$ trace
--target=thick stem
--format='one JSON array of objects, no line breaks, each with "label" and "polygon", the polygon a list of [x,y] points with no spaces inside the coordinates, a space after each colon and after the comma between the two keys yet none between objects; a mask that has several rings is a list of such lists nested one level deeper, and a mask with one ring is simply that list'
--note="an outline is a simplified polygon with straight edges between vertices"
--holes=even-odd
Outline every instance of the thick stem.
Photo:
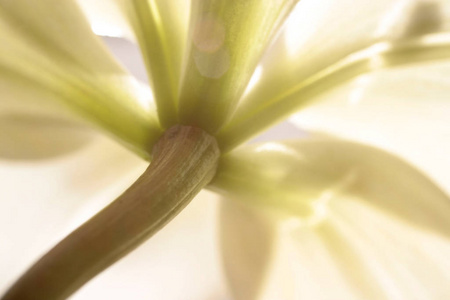
[{"label": "thick stem", "polygon": [[46,254],[19,279],[4,296],[1,300],[44,300],[65,299],[89,280],[135,248],[154,234],[183,209],[190,201],[214,176],[220,154],[215,139],[198,128],[177,125],[166,131],[153,150],[153,161],[140,178],[116,200],[64,239]]}]

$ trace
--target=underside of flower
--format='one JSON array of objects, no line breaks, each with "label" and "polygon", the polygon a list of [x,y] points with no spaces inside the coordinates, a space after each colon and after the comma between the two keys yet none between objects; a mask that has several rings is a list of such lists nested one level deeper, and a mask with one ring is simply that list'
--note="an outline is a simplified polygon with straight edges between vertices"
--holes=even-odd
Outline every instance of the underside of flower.
[{"label": "underside of flower", "polygon": [[[448,139],[450,56],[450,2],[446,0],[203,0],[0,0],[0,158],[28,159],[51,158],[87,145],[95,129],[113,138],[151,165],[128,190],[53,248],[15,283],[2,300],[64,299],[97,274],[148,239],[180,212],[203,187],[228,199],[220,205],[219,241],[224,271],[235,300],[312,299],[316,300],[355,299],[449,299],[450,289],[442,288],[448,279],[450,222]],[[115,42],[131,43],[136,53],[140,50],[149,85],[137,81],[112,55],[95,33],[121,36]],[[241,145],[252,137],[301,109],[291,122],[301,128],[300,140]],[[106,161],[78,169],[99,171],[84,181],[100,182],[110,166],[127,163]],[[107,16],[106,21],[85,19],[97,16],[88,10],[96,3]],[[71,146],[54,149],[50,140],[71,139]],[[66,193],[71,199],[84,198],[77,188]],[[0,194],[0,198],[16,200],[14,196]],[[110,22],[117,17],[121,21],[111,27]],[[13,242],[0,255],[14,249]],[[46,134],[33,134],[47,128]],[[0,183],[9,182],[6,174]]]}]

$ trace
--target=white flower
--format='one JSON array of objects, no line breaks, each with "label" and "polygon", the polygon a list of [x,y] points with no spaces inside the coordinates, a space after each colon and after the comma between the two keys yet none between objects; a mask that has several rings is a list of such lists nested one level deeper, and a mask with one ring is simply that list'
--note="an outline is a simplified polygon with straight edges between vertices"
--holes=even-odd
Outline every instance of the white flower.
[{"label": "white flower", "polygon": [[[73,1],[39,0],[0,0],[0,141],[1,219],[0,272],[3,290],[43,252],[124,190],[147,165],[144,161],[84,126],[94,124],[145,158],[164,128],[179,122],[199,126],[216,136],[224,152],[302,108],[290,121],[309,133],[304,139],[288,142],[275,141],[243,146],[223,155],[218,173],[209,188],[228,199],[221,202],[219,238],[215,234],[217,196],[207,191],[176,219],[142,247],[86,285],[72,298],[143,299],[368,299],[449,299],[450,213],[449,197],[450,137],[448,93],[450,69],[450,2],[446,0],[358,0],[301,0],[287,20],[287,24],[278,35],[279,28],[296,2],[287,0],[253,1],[193,0],[125,1],[80,1],[96,32],[134,39],[140,44],[158,111],[153,107],[152,94],[116,63],[90,29]],[[227,291],[218,261],[221,252],[231,293]],[[92,8],[94,4],[105,6],[106,18],[98,19]],[[380,147],[404,158],[407,162],[370,146]],[[340,136],[370,145],[340,140]],[[420,168],[431,180],[407,164]],[[252,74],[257,80],[247,89]]]}]

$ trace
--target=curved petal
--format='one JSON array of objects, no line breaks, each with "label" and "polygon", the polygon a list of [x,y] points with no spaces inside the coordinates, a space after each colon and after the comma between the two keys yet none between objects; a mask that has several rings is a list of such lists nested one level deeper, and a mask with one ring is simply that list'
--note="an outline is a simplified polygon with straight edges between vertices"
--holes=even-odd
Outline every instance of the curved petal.
[{"label": "curved petal", "polygon": [[280,120],[316,99],[317,96],[361,74],[387,67],[449,58],[450,48],[450,15],[449,2],[445,0],[394,0],[372,1],[328,0],[310,1],[306,0],[299,3],[288,22],[284,36],[280,36],[265,57],[261,67],[261,78],[247,95],[242,100],[236,113],[219,135],[219,139],[223,149],[230,149],[275,122]]},{"label": "curved petal", "polygon": [[[277,268],[283,278],[293,278],[294,284],[277,288],[287,295],[284,299],[445,299],[450,292],[445,283],[450,275],[445,266],[449,263],[450,245],[450,198],[432,182],[415,169],[392,155],[371,147],[344,141],[329,139],[311,139],[300,141],[245,146],[230,153],[223,158],[218,174],[212,184],[213,189],[246,205],[253,205],[258,210],[270,210],[286,221],[278,221],[280,236],[271,238],[272,243],[261,249],[261,253],[274,253],[266,264],[265,272],[271,272],[282,254],[291,263]],[[234,240],[238,255],[253,250],[256,237],[239,238]],[[274,284],[260,276],[234,289],[238,290],[270,286]],[[241,263],[240,268],[254,269],[251,260],[247,264]],[[245,232],[242,226],[234,229],[239,237]],[[279,243],[280,239],[289,241],[291,234],[294,239],[288,242]],[[265,289],[260,289],[261,297],[265,299]],[[237,283],[238,274],[230,281]]]},{"label": "curved petal", "polygon": [[291,253],[291,260],[296,271],[296,291],[299,298],[308,298],[322,300],[341,299],[366,299],[370,300],[383,299],[447,299],[450,295],[450,290],[446,283],[450,277],[448,270],[450,262],[450,239],[430,233],[391,218],[378,210],[350,197],[342,197],[338,196],[329,203],[327,218],[315,228],[299,228],[292,233],[294,249]]},{"label": "curved petal", "polygon": [[244,204],[232,200],[223,202],[221,206],[220,223],[220,241],[222,257],[225,271],[233,295],[236,300],[245,299],[250,300],[259,298],[269,273],[273,259],[277,235],[277,229],[270,215],[251,208]]},{"label": "curved petal", "polygon": [[55,0],[31,1],[27,0],[13,1],[0,0],[0,44],[0,89],[3,98],[0,104],[0,112],[7,113],[23,112],[34,114],[54,114],[58,116],[76,113],[95,123],[115,135],[122,141],[142,154],[160,134],[159,126],[152,113],[150,106],[150,93],[143,88],[114,61],[100,41],[91,31],[89,26],[83,17],[76,3],[70,0],[62,2]]},{"label": "curved petal", "polygon": [[297,125],[303,128],[317,130],[374,145],[388,150],[402,157],[422,170],[448,191],[450,191],[450,160],[447,154],[450,150],[450,104],[449,100],[450,86],[450,61],[430,64],[382,70],[360,77],[346,85],[328,93],[316,104],[295,115],[291,120]]},{"label": "curved petal", "polygon": [[190,1],[182,0],[115,0],[124,15],[127,19],[133,30],[135,36],[140,46],[155,97],[159,118],[163,126],[168,127],[176,123],[177,99],[179,92],[179,85],[181,70],[181,66],[184,54],[188,27],[188,23],[190,8]]},{"label": "curved petal", "polygon": [[64,119],[61,119],[31,115],[17,114],[0,114],[0,158],[19,160],[28,160],[43,159],[66,154],[79,149],[90,141],[92,133],[88,130]]},{"label": "curved petal", "polygon": [[308,139],[296,141],[279,143],[274,142],[257,145],[249,145],[236,150],[221,159],[217,175],[211,184],[211,189],[224,195],[240,199],[244,202],[270,208],[275,211],[302,219],[307,223],[316,222],[323,217],[323,209],[329,199],[341,194],[350,195],[384,212],[394,218],[398,218],[414,226],[450,237],[450,199],[440,188],[417,170],[393,155],[369,146],[331,139]]},{"label": "curved petal", "polygon": [[234,111],[238,100],[244,91],[261,56],[298,0],[275,0],[225,1],[221,0],[199,1],[195,0],[193,6],[191,24],[192,36],[188,44],[190,53],[187,62],[186,71],[183,77],[179,113],[181,122],[200,126],[213,133],[219,129]]}]

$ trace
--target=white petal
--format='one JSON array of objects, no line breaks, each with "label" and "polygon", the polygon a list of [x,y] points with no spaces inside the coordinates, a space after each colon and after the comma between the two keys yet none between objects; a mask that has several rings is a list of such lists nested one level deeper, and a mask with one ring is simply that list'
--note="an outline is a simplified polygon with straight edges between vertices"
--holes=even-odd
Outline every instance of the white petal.
[{"label": "white petal", "polygon": [[450,58],[450,3],[446,0],[390,0],[376,1],[364,0],[356,2],[349,0],[306,0],[300,2],[288,22],[284,37],[280,36],[265,57],[261,67],[262,71],[261,78],[251,91],[242,100],[236,113],[219,136],[222,144],[229,149],[273,123],[281,120],[304,106],[315,102],[317,96],[363,73],[391,66]]},{"label": "white petal", "polygon": [[450,62],[436,62],[438,63],[382,70],[360,77],[348,84],[325,95],[319,103],[295,115],[291,120],[300,127],[312,130],[316,130],[349,138],[381,147],[401,156],[421,169],[445,189],[450,192],[450,160],[448,156],[450,149],[450,100],[448,96],[450,92]]},{"label": "white petal", "polygon": [[[339,140],[316,138],[302,141],[270,143],[242,147],[225,156],[222,161],[217,175],[212,184],[213,189],[246,205],[254,205],[257,210],[269,210],[279,218],[288,220],[281,228],[281,237],[267,236],[272,243],[260,250],[270,261],[260,265],[266,276],[253,277],[251,284],[238,280],[242,274],[229,272],[234,289],[239,291],[259,288],[263,299],[274,284],[268,278],[271,271],[276,269],[286,275],[271,276],[272,280],[279,278],[294,278],[294,284],[277,288],[288,296],[280,299],[413,299],[446,299],[450,291],[444,283],[450,275],[443,266],[450,262],[447,257],[450,250],[450,198],[432,182],[415,169],[393,155],[371,147]],[[232,254],[238,257],[255,248],[258,230],[270,229],[270,224],[255,228],[253,237],[238,226],[234,228],[238,237],[244,234],[247,238],[236,238],[234,248],[241,250],[225,257],[227,266],[233,261]],[[299,242],[290,246],[283,242],[293,229]],[[287,252],[291,251],[287,258],[292,264],[282,267],[275,267]],[[240,268],[254,270],[253,262],[240,259]],[[251,210],[245,215],[252,216]],[[259,221],[254,224],[265,224]]]},{"label": "white petal", "polygon": [[114,1],[106,0],[77,0],[78,3],[84,11],[86,16],[89,20],[92,28],[95,34],[103,36],[117,37],[130,39],[134,38],[130,27]]},{"label": "white petal", "polygon": [[0,114],[0,158],[11,159],[42,159],[62,155],[77,150],[88,143],[92,137],[91,133],[88,129],[63,119],[21,114]]},{"label": "white petal", "polygon": [[[444,300],[450,296],[450,290],[446,284],[450,276],[448,271],[450,250],[450,238],[437,236],[410,226],[356,199],[338,196],[329,203],[329,215],[323,223],[314,228],[303,228],[293,232],[295,249],[293,253],[292,260],[297,262],[296,266],[298,270],[297,285],[300,300],[306,290],[310,298],[319,300],[336,299],[336,295],[341,295],[345,299],[431,299]],[[317,260],[326,260],[326,266],[314,265]]]},{"label": "white petal", "polygon": [[51,114],[58,116],[71,115],[81,116],[115,135],[123,142],[141,152],[160,134],[160,129],[149,102],[149,93],[144,91],[135,80],[118,65],[98,38],[91,31],[78,6],[71,0],[64,1],[50,0],[34,1],[26,0],[14,1],[0,0],[0,74],[0,90],[2,97],[0,104],[0,114],[21,112],[46,115]]},{"label": "white petal", "polygon": [[211,184],[211,189],[228,196],[236,198],[248,203],[277,210],[282,214],[298,217],[311,224],[319,221],[324,215],[324,207],[329,199],[338,193],[350,194],[412,225],[438,233],[445,236],[450,235],[450,220],[446,217],[450,212],[450,199],[444,192],[424,175],[400,159],[379,149],[355,143],[330,139],[320,139],[316,138],[289,142],[275,142],[258,145],[249,145],[236,150],[221,159],[218,172]]},{"label": "white petal", "polygon": [[270,215],[254,209],[243,204],[232,200],[223,201],[221,208],[220,223],[220,242],[223,261],[225,270],[232,293],[236,300],[247,300],[258,299],[266,281],[272,264],[275,248],[277,236],[277,229]]}]

